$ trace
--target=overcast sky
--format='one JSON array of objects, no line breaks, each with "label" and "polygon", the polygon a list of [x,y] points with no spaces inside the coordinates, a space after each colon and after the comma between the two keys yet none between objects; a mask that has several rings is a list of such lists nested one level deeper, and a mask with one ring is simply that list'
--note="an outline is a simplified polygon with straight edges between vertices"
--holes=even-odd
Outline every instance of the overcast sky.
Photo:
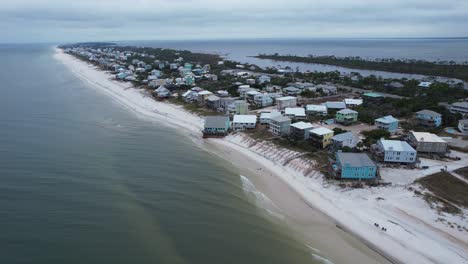
[{"label": "overcast sky", "polygon": [[58,42],[117,40],[155,40],[194,39],[268,38],[362,37],[468,37],[468,0],[196,0],[24,0],[0,0],[0,42]]}]

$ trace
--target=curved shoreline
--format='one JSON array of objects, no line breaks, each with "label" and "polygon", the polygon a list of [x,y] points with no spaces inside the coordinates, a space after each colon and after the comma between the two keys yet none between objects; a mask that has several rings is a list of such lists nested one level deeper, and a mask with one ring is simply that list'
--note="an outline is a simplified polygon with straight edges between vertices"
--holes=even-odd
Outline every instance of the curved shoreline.
[{"label": "curved shoreline", "polygon": [[[222,140],[209,139],[207,142],[220,148],[225,148],[235,153],[230,156],[237,155],[249,160],[259,166],[269,170],[289,188],[299,195],[307,205],[317,209],[327,215],[347,231],[357,237],[368,246],[394,262],[437,263],[438,261],[420,251],[413,252],[419,241],[413,242],[409,248],[404,236],[400,241],[395,237],[391,237],[367,226],[366,222],[372,222],[376,215],[367,215],[368,210],[373,210],[376,205],[372,204],[357,214],[342,208],[347,205],[338,205],[339,201],[333,201],[334,198],[344,198],[334,193],[338,191],[323,186],[323,182],[317,178],[313,181],[307,181],[311,176],[304,177],[305,165],[298,163],[293,164],[296,168],[290,166],[282,167],[280,158],[267,154],[261,154],[261,149],[253,149],[238,135],[234,135]],[[164,122],[168,125],[177,128],[183,133],[187,134],[194,142],[201,146],[207,143],[201,139],[201,130],[203,126],[203,119],[188,112],[178,106],[156,101],[146,96],[136,89],[132,89],[130,84],[109,80],[110,76],[103,72],[92,68],[85,62],[80,61],[58,50],[54,57],[68,67],[75,75],[95,88],[109,95],[120,104],[136,113],[141,117]],[[451,253],[461,252],[451,249],[444,252],[443,260],[467,261],[466,256],[457,257]],[[432,240],[426,247],[432,247],[438,245],[434,250],[442,248],[447,244],[439,245]],[[379,218],[386,216],[395,220],[395,215],[387,215],[383,212],[376,212]],[[422,236],[417,240],[423,240],[428,237]],[[468,248],[462,245],[461,250]],[[405,224],[413,224],[406,220]],[[420,228],[417,233],[423,233]],[[338,219],[345,219],[345,223]]]}]

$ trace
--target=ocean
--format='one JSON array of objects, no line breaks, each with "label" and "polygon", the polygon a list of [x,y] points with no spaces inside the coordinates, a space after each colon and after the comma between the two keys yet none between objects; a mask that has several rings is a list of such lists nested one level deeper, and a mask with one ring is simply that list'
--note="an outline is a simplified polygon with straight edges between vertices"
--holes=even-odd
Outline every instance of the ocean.
[{"label": "ocean", "polygon": [[271,220],[246,193],[245,186],[252,187],[244,182],[235,168],[223,160],[197,147],[175,131],[154,123],[142,120],[104,95],[90,89],[53,58],[54,49],[47,45],[0,45],[1,82],[0,119],[0,263],[258,263],[321,263],[313,259],[309,249],[283,226]]}]

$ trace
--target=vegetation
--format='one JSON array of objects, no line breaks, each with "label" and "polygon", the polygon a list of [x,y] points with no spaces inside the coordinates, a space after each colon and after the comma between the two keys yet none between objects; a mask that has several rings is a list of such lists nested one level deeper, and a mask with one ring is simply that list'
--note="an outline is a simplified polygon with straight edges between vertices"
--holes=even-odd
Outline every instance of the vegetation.
[{"label": "vegetation", "polygon": [[384,71],[413,74],[420,74],[432,76],[440,76],[452,78],[457,78],[468,82],[468,62],[461,64],[457,64],[453,61],[447,62],[433,62],[421,60],[389,59],[385,59],[367,60],[360,57],[347,57],[325,56],[315,56],[311,55],[306,57],[290,55],[268,54],[259,54],[256,58],[273,60],[278,61],[284,61],[306,63],[311,63],[331,65],[359,69]]},{"label": "vegetation", "polygon": [[365,145],[369,146],[376,143],[379,139],[384,138],[388,139],[390,137],[390,133],[388,131],[382,130],[377,129],[377,130],[364,131],[360,132],[365,136],[365,139],[363,141]]},{"label": "vegetation", "polygon": [[456,170],[455,169],[455,173],[456,173],[462,176],[466,179],[468,180],[468,167],[462,167],[464,168],[460,168]]},{"label": "vegetation", "polygon": [[459,207],[468,207],[468,184],[460,180],[447,172],[440,172],[425,177],[417,180],[416,182],[420,184],[431,192],[433,194],[425,194],[425,200],[431,203],[431,204],[435,202],[442,205],[441,210],[446,212],[453,213],[460,213],[461,211]]}]

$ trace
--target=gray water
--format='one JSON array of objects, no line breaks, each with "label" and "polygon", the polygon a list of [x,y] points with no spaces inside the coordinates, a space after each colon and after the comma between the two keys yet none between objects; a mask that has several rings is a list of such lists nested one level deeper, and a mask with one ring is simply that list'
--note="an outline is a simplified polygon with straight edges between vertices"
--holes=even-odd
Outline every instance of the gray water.
[{"label": "gray water", "polygon": [[[378,71],[373,71],[347,68],[328,65],[287,62],[282,62],[253,58],[251,57],[260,54],[274,54],[306,56],[311,55],[332,55],[340,57],[353,56],[359,56],[366,59],[386,58],[413,59],[436,61],[454,61],[460,63],[468,61],[468,38],[437,38],[433,39],[273,39],[243,40],[165,41],[145,41],[117,42],[122,44],[139,45],[164,48],[183,49],[198,52],[219,54],[229,59],[246,63],[255,64],[262,67],[284,67],[288,66],[294,69],[298,68],[301,71],[339,71],[343,73],[357,72],[364,76],[375,75],[387,78],[395,78],[426,79],[427,76],[415,74],[408,74]],[[450,79],[440,78],[442,82]]]},{"label": "gray water", "polygon": [[285,227],[272,221],[256,207],[245,193],[237,170],[218,158],[196,147],[177,133],[158,124],[140,120],[105,96],[87,87],[54,59],[52,47],[41,45],[0,45],[1,84],[0,109],[0,263],[257,263],[321,263],[312,258],[310,250]]}]

